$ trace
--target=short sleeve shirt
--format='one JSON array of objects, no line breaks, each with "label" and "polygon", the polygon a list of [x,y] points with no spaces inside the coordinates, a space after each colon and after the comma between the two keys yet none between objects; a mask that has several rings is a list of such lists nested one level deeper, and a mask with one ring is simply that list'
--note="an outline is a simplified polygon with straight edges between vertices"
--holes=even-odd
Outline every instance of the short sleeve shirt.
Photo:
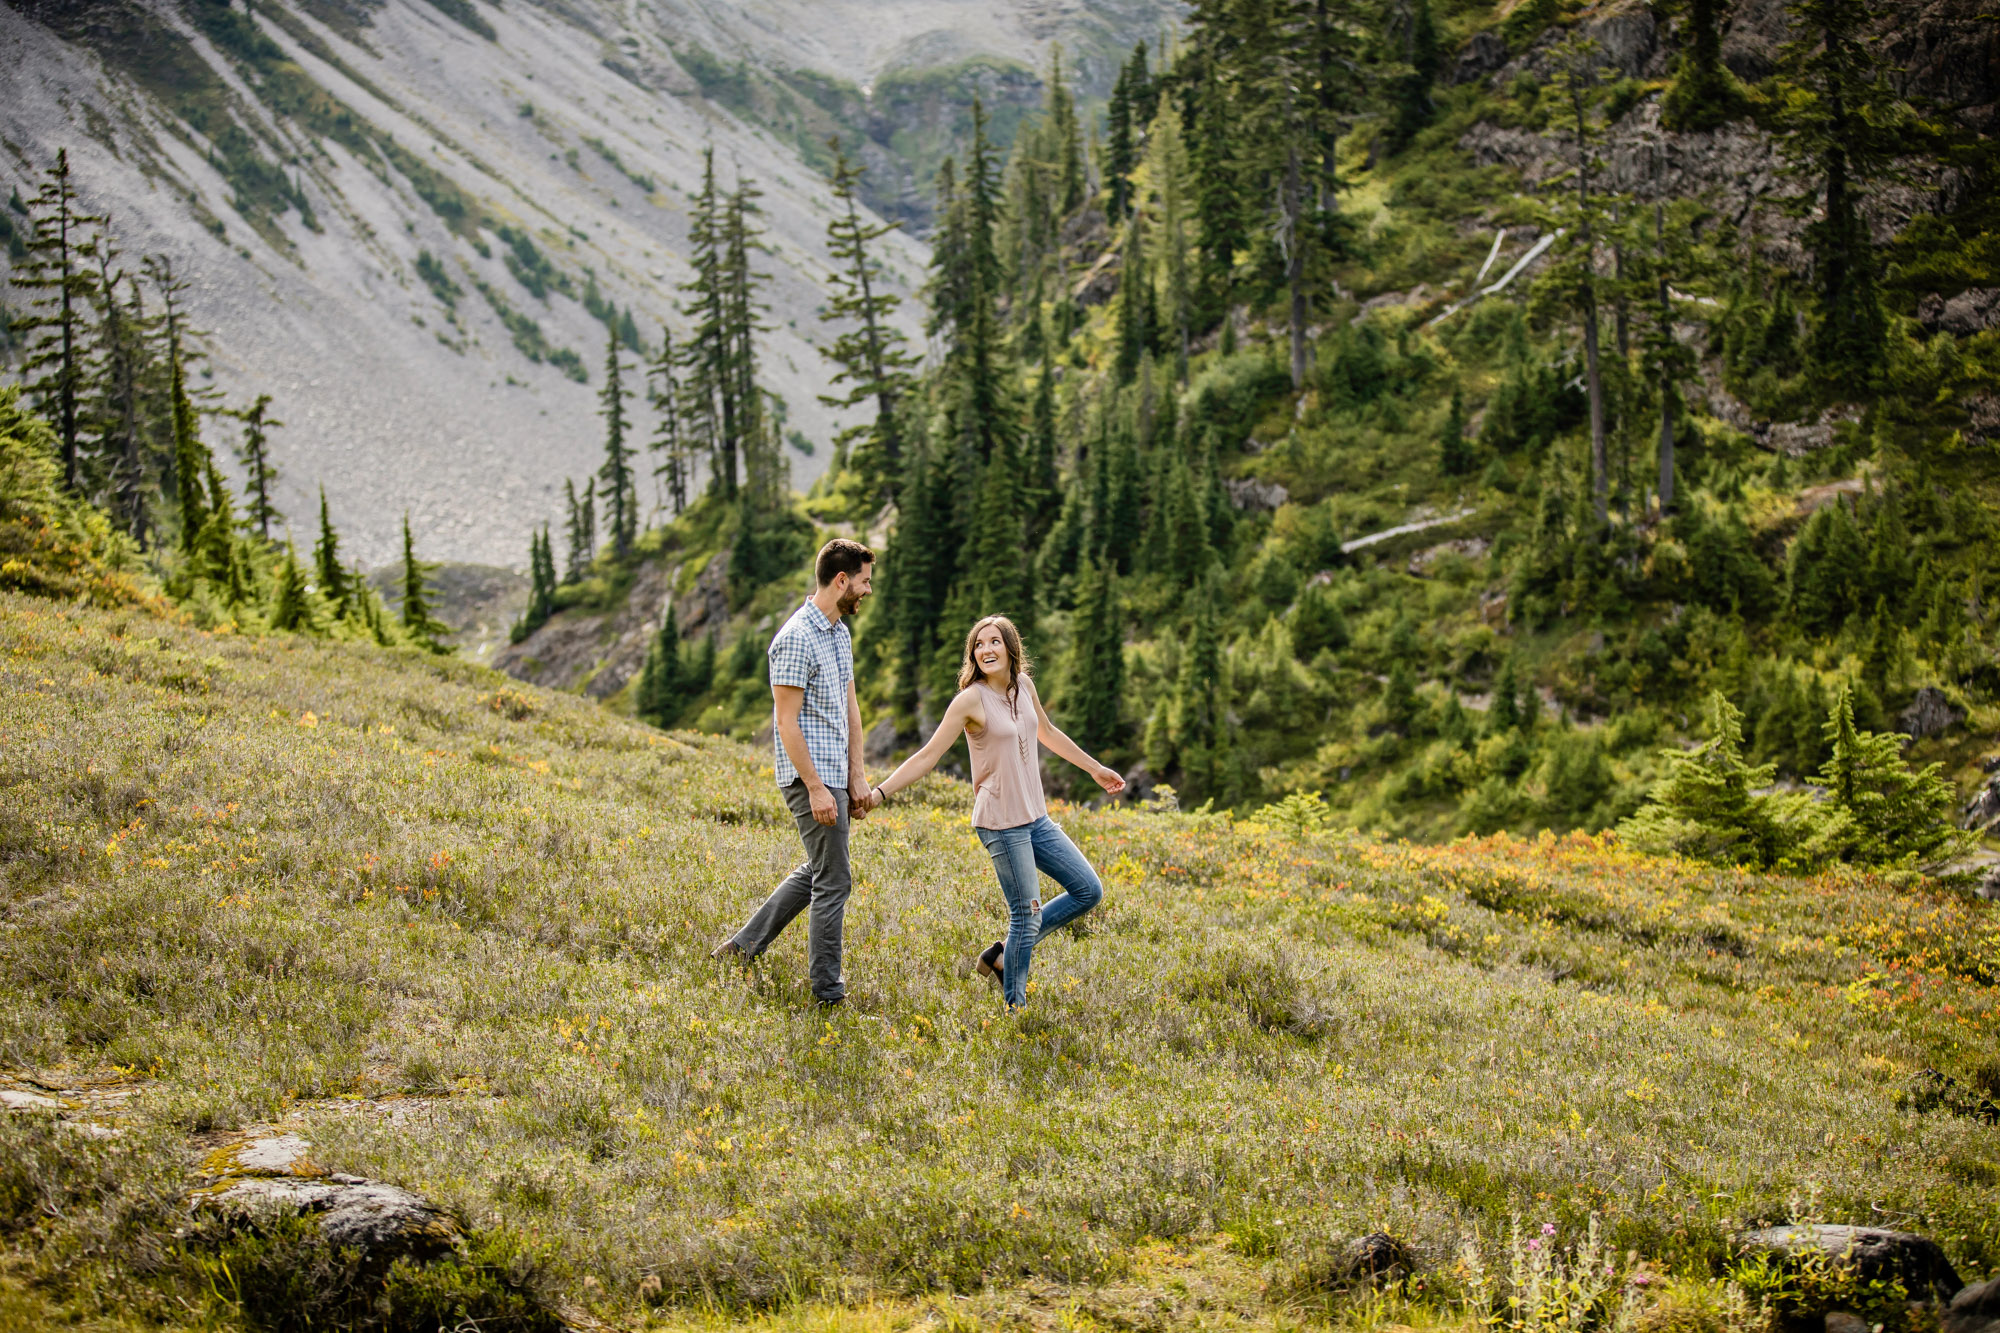
[{"label": "short sleeve shirt", "polygon": [[[854,675],[850,629],[844,621],[832,622],[809,598],[780,628],[768,648],[770,684],[798,687],[805,693],[799,720],[806,746],[821,781],[828,787],[846,788],[848,780],[848,686]],[[799,773],[786,752],[776,724],[776,708],[774,700],[773,735],[776,783],[782,788],[799,780]]]}]

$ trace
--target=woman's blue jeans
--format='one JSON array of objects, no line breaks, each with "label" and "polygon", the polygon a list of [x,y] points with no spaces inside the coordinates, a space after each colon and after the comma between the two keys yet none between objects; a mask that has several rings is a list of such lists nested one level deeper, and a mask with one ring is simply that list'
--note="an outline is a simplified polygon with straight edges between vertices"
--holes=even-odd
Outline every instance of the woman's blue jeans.
[{"label": "woman's blue jeans", "polygon": [[[1003,987],[1006,1003],[1013,1008],[1024,1004],[1033,948],[1043,936],[1091,910],[1102,897],[1102,885],[1092,867],[1060,827],[1045,815],[1027,825],[998,830],[975,829],[991,856],[1011,916],[1004,954]],[[1037,871],[1051,877],[1064,891],[1057,897],[1039,905]]]}]

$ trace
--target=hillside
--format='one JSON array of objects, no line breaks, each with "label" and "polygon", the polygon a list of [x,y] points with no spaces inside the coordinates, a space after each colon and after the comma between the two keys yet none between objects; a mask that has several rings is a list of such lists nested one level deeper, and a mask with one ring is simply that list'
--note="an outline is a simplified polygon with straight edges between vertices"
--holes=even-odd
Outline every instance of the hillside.
[{"label": "hillside", "polygon": [[[838,416],[818,402],[828,383],[816,313],[827,299],[825,136],[839,132],[868,159],[870,201],[920,224],[928,215],[931,170],[963,128],[972,92],[1005,84],[1032,100],[1051,40],[1080,47],[1088,80],[1103,79],[1100,52],[1155,33],[1170,8],[1154,2],[1056,17],[1013,6],[776,5],[433,4],[420,0],[279,0],[236,9],[224,0],[125,0],[88,6],[17,0],[0,9],[0,51],[17,74],[0,94],[0,195],[29,200],[61,147],[69,149],[87,208],[109,215],[128,262],[162,254],[187,282],[190,320],[209,333],[210,377],[233,408],[272,394],[282,472],[279,508],[302,526],[322,482],[355,554],[378,566],[393,558],[396,523],[405,507],[436,557],[518,565],[530,527],[558,516],[562,481],[593,465],[607,310],[652,348],[664,323],[684,335],[676,286],[688,279],[687,198],[700,185],[702,149],[714,148],[726,186],[740,173],[760,187],[771,284],[762,350],[766,378],[810,452],[789,453],[801,487],[824,470]],[[921,276],[927,248],[901,233],[883,240],[886,289],[906,292]],[[8,288],[0,299],[16,315],[28,297]],[[231,444],[236,428],[218,421],[210,437]]]},{"label": "hillside", "polygon": [[[0,1320],[12,1327],[286,1328],[311,1315],[386,1327],[552,1327],[710,1326],[775,1306],[771,1327],[1142,1327],[1474,1326],[1484,1271],[1507,1293],[1509,1217],[1562,1264],[1611,1265],[1593,1290],[1637,1327],[1733,1331],[1838,1292],[1778,1293],[1729,1261],[1735,1233],[1764,1221],[1896,1221],[1935,1238],[1966,1281],[2000,1270],[2000,1174],[1979,1098],[2000,1095],[2000,908],[1957,894],[1851,874],[1788,880],[1647,859],[1585,837],[1419,847],[1310,829],[1309,808],[1245,819],[1062,807],[1057,815],[1105,872],[1109,896],[1089,931],[1048,945],[1028,1011],[1014,1018],[952,965],[1001,919],[988,863],[966,826],[967,791],[942,779],[858,829],[845,1010],[814,1011],[794,930],[747,979],[715,967],[705,951],[796,853],[761,752],[690,732],[665,734],[458,662],[307,639],[203,634],[139,611],[101,612],[0,595],[0,737],[5,737],[0,1039],[8,1115],[0,1118]],[[331,1170],[425,1195],[463,1235],[450,1259],[381,1272],[312,1257],[310,1230],[233,1231],[182,1200],[200,1180],[324,1180]],[[1390,1233],[1408,1283],[1354,1286],[1350,1237]]]},{"label": "hillside", "polygon": [[[1320,793],[1342,824],[1416,838],[1610,827],[1639,807],[1670,749],[1705,739],[1704,701],[1718,690],[1742,712],[1745,751],[1783,791],[1818,781],[1833,702],[1846,690],[1862,729],[1909,735],[1911,764],[1937,763],[1965,796],[1987,783],[1999,716],[1993,615],[2000,354],[1993,110],[2000,98],[1991,27],[1965,2],[1855,10],[1856,95],[1893,134],[1865,144],[1866,179],[1849,194],[1870,343],[1861,365],[1830,364],[1825,207],[1809,107],[1821,104],[1793,8],[1757,0],[1714,11],[1714,104],[1692,113],[1695,14],[1629,5],[1421,6],[1429,52],[1393,16],[1340,52],[1378,62],[1306,154],[1328,184],[1295,278],[1272,197],[1315,106],[1278,110],[1254,60],[1287,59],[1244,11],[1197,5],[1170,64],[1120,75],[1127,115],[1120,176],[1066,206],[1055,183],[1060,107],[1049,100],[991,162],[990,254],[964,187],[934,251],[934,354],[901,420],[910,457],[822,482],[802,507],[828,530],[866,531],[884,552],[880,590],[856,625],[867,717],[882,753],[911,745],[941,708],[972,616],[1001,608],[1021,622],[1064,722],[1145,791],[1166,782],[1186,804],[1247,811],[1289,793]],[[672,719],[745,738],[765,724],[753,641],[783,600],[729,590],[716,535],[667,527],[639,561],[601,567],[551,622],[497,660],[516,674],[627,704],[665,606],[738,665]],[[1990,828],[2000,795],[1968,816]]]}]

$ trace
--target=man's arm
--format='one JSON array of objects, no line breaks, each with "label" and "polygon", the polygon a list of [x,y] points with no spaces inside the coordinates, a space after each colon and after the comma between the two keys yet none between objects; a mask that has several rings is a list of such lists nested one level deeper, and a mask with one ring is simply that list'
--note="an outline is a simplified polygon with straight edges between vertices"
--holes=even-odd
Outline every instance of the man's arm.
[{"label": "man's arm", "polygon": [[865,775],[862,723],[855,683],[850,679],[847,692],[847,716],[849,772],[848,782],[850,818],[863,818],[872,805],[869,785]]},{"label": "man's arm", "polygon": [[805,692],[801,687],[773,684],[773,691],[778,735],[786,753],[807,788],[813,816],[822,825],[834,826],[838,818],[837,804],[818,774],[799,723]]}]

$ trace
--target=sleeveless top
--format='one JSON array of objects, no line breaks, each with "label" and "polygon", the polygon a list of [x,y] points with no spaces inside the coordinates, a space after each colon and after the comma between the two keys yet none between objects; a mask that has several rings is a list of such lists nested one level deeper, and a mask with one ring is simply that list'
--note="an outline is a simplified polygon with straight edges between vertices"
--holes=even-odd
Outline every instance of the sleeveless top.
[{"label": "sleeveless top", "polygon": [[971,821],[975,828],[996,830],[1024,826],[1047,814],[1039,771],[1036,716],[1033,706],[1017,691],[1018,710],[1010,709],[1006,697],[981,680],[975,686],[985,691],[985,725],[977,734],[967,728],[975,797]]}]

